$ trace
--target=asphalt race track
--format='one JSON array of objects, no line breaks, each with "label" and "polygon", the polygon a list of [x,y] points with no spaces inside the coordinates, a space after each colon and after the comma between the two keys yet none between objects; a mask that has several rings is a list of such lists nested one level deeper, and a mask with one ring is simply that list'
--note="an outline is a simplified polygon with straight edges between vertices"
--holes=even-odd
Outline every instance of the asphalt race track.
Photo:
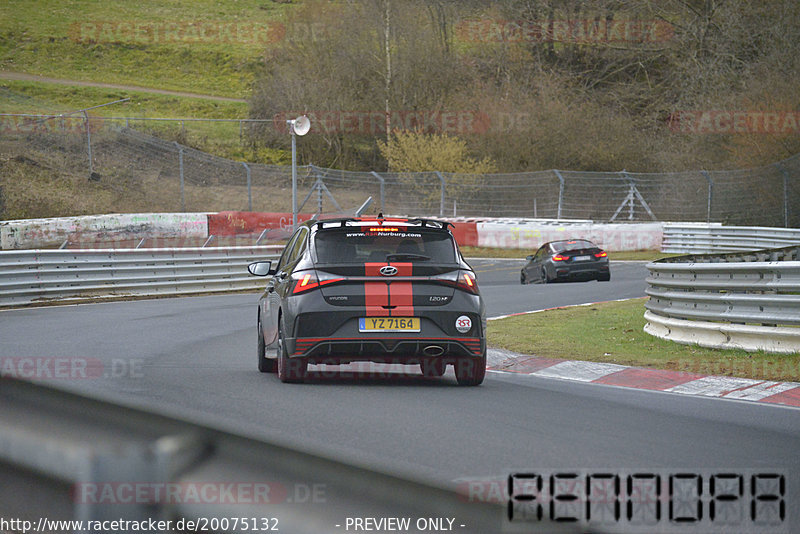
[{"label": "asphalt race track", "polygon": [[[347,373],[312,374],[311,384],[289,385],[256,370],[255,293],[0,311],[0,358],[82,358],[102,362],[102,377],[49,380],[56,386],[207,423],[387,471],[448,484],[473,477],[502,477],[514,471],[535,469],[549,471],[600,469],[613,471],[660,469],[672,472],[743,472],[777,470],[787,475],[787,494],[797,503],[800,469],[800,409],[620,388],[490,372],[481,388],[458,388],[450,370],[443,379],[377,375],[356,378]],[[487,303],[489,317],[572,304],[644,296],[645,263],[612,263],[612,281],[524,286],[519,284],[520,261],[474,260],[479,282]]]}]

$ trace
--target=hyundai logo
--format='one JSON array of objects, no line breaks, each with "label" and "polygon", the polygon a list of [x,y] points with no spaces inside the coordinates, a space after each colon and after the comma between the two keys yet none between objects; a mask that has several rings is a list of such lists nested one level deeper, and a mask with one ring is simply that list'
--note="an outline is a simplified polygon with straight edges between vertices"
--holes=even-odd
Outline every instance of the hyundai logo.
[{"label": "hyundai logo", "polygon": [[388,266],[381,267],[379,271],[382,275],[387,276],[393,276],[397,274],[398,270],[395,266]]}]

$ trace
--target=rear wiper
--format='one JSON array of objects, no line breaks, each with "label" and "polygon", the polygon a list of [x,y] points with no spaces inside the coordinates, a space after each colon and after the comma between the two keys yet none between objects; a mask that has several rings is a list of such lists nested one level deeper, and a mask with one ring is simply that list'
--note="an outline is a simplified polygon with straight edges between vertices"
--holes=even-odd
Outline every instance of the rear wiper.
[{"label": "rear wiper", "polygon": [[394,253],[386,256],[386,261],[404,260],[415,261],[429,261],[432,259],[428,256],[418,254],[408,253]]}]

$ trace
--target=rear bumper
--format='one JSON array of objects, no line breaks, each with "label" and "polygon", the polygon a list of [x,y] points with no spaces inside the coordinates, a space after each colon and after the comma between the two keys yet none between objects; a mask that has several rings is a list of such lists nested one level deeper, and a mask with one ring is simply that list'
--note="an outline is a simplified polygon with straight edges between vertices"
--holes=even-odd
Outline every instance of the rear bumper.
[{"label": "rear bumper", "polygon": [[469,338],[415,338],[386,336],[378,338],[298,338],[285,340],[290,357],[307,359],[311,363],[346,363],[356,361],[369,361],[379,363],[419,363],[422,359],[434,357],[446,360],[480,357],[485,353],[485,340],[479,337]]},{"label": "rear bumper", "polygon": [[609,273],[609,266],[608,262],[598,263],[594,263],[581,264],[558,266],[554,268],[555,277],[560,280],[586,280],[600,277]]},{"label": "rear bumper", "polygon": [[[334,306],[323,300],[319,293],[302,296],[302,304],[287,309],[286,320],[291,327],[284,332],[284,343],[290,358],[305,358],[311,363],[343,363],[358,361],[416,363],[425,358],[460,359],[485,356],[486,346],[485,334],[486,328],[485,310],[482,298],[457,290],[449,304],[438,306],[419,306],[401,315],[420,318],[420,332],[359,332],[359,318],[372,316],[366,308]],[[463,316],[470,317],[472,324],[471,328],[464,332],[457,331],[457,321]],[[401,316],[393,310],[385,310],[386,317]],[[294,303],[300,303],[300,299],[288,299]]]}]

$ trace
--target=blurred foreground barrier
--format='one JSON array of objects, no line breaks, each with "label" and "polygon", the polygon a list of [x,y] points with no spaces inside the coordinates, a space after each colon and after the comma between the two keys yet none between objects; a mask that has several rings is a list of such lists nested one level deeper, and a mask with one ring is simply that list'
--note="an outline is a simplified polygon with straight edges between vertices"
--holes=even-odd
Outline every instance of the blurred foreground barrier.
[{"label": "blurred foreground barrier", "polygon": [[[441,487],[341,461],[181,419],[125,407],[13,379],[4,379],[0,394],[0,498],[5,518],[13,517],[32,524],[17,524],[13,530],[30,532],[171,531],[259,532],[274,531],[296,534],[345,531],[348,518],[406,517],[411,518],[453,518],[452,531],[467,533],[501,532],[505,510],[501,505],[473,501],[453,488]],[[539,522],[539,532],[577,532],[577,527]],[[87,528],[87,521],[106,521],[104,528]],[[83,521],[78,523],[56,525],[54,521]]]},{"label": "blurred foreground barrier", "polygon": [[253,247],[74,250],[0,251],[0,307],[52,301],[69,301],[108,297],[172,295],[253,289],[264,286],[264,281],[249,275],[245,266],[254,261],[275,258],[283,246],[255,246]]},{"label": "blurred foreground barrier", "polygon": [[735,348],[785,353],[800,352],[800,246],[744,253],[690,256],[663,259],[646,265],[651,274],[647,279],[649,300],[646,305],[644,330],[654,336],[678,342],[716,348]]}]

